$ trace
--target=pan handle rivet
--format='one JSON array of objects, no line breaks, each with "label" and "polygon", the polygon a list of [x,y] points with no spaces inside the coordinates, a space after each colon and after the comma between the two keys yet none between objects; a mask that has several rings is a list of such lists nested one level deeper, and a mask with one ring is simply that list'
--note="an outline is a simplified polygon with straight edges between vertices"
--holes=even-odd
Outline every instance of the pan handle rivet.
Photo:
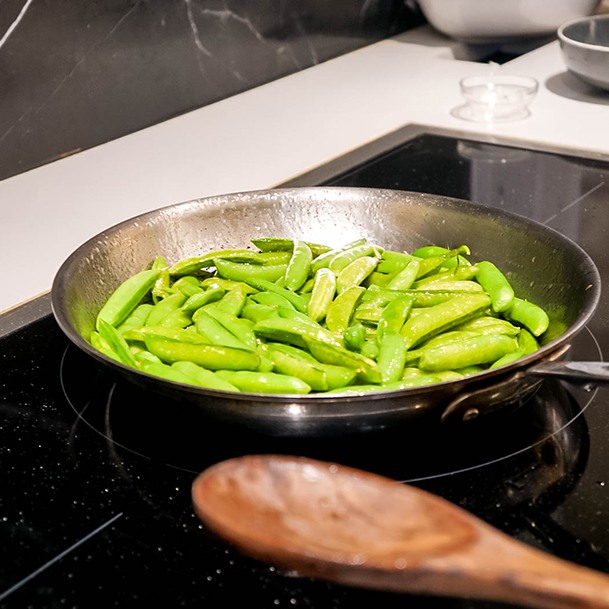
[{"label": "pan handle rivet", "polygon": [[476,408],[471,408],[467,410],[466,410],[463,415],[463,421],[466,422],[474,419],[478,417],[480,413],[478,409]]}]

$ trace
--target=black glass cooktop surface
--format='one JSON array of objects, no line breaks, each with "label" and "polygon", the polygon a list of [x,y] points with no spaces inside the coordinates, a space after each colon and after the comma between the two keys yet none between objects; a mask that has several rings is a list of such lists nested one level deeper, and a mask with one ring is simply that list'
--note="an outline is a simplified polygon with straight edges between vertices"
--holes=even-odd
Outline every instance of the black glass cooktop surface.
[{"label": "black glass cooktop surface", "polygon": [[[0,572],[0,608],[141,607],[157,604],[168,607],[217,607],[246,602],[251,607],[298,607],[338,609],[360,606],[479,609],[506,606],[464,599],[441,599],[361,590],[295,577],[244,557],[211,536],[193,514],[189,491],[194,476],[208,465],[228,457],[255,452],[299,454],[346,463],[418,485],[453,500],[518,539],[557,555],[609,573],[609,418],[606,413],[609,393],[605,387],[585,388],[548,380],[523,407],[471,425],[446,428],[434,424],[352,437],[282,439],[255,434],[205,419],[199,411],[145,392],[111,376],[66,340],[50,313],[48,296],[0,316],[0,545],[3,557]],[[608,236],[609,160],[479,141],[455,134],[406,129],[293,181],[289,185],[339,185],[385,187],[449,195],[520,213],[558,230],[582,245],[598,265],[603,281],[609,281]],[[603,361],[608,337],[607,295],[603,295],[598,312],[572,345],[572,359]]]}]

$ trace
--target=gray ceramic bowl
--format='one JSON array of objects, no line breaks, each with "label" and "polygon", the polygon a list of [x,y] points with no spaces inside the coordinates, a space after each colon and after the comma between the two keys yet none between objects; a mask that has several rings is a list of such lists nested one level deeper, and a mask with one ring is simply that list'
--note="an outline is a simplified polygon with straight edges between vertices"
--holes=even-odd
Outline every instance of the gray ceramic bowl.
[{"label": "gray ceramic bowl", "polygon": [[599,15],[579,19],[565,23],[558,30],[558,37],[563,58],[568,70],[587,83],[605,90],[609,92],[609,15]]}]

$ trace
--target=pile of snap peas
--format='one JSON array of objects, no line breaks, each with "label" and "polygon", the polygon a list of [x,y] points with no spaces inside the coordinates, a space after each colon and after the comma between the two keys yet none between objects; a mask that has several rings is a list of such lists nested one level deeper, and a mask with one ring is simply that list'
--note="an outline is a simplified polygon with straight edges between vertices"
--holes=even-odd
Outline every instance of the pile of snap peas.
[{"label": "pile of snap peas", "polygon": [[159,254],[149,267],[129,277],[109,296],[96,316],[95,328],[89,336],[91,346],[114,360],[162,379],[223,391],[271,394],[358,394],[374,391],[398,390],[457,379],[512,362],[538,349],[540,338],[548,328],[549,318],[543,307],[518,296],[504,273],[490,260],[474,262],[467,244],[453,249],[428,244],[411,252],[388,250],[363,238],[335,248],[298,239],[271,237],[250,239],[254,248],[216,250],[170,264]]}]

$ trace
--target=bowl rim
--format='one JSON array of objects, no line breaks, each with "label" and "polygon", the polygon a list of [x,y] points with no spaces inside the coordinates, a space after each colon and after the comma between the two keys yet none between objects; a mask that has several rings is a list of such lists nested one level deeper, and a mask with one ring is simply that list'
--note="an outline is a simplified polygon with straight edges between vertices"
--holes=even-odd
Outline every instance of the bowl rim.
[{"label": "bowl rim", "polygon": [[539,88],[539,81],[534,77],[528,75],[498,72],[499,73],[474,74],[463,77],[459,82],[460,87],[464,92],[470,88],[484,84],[504,85],[509,84],[521,87],[524,90],[531,94],[535,94]]},{"label": "bowl rim", "polygon": [[561,25],[557,31],[557,36],[561,42],[583,49],[592,50],[604,53],[609,53],[609,41],[607,45],[593,44],[579,41],[569,36],[565,33],[566,29],[576,24],[604,21],[609,21],[609,14],[603,14],[597,15],[573,19]]}]

